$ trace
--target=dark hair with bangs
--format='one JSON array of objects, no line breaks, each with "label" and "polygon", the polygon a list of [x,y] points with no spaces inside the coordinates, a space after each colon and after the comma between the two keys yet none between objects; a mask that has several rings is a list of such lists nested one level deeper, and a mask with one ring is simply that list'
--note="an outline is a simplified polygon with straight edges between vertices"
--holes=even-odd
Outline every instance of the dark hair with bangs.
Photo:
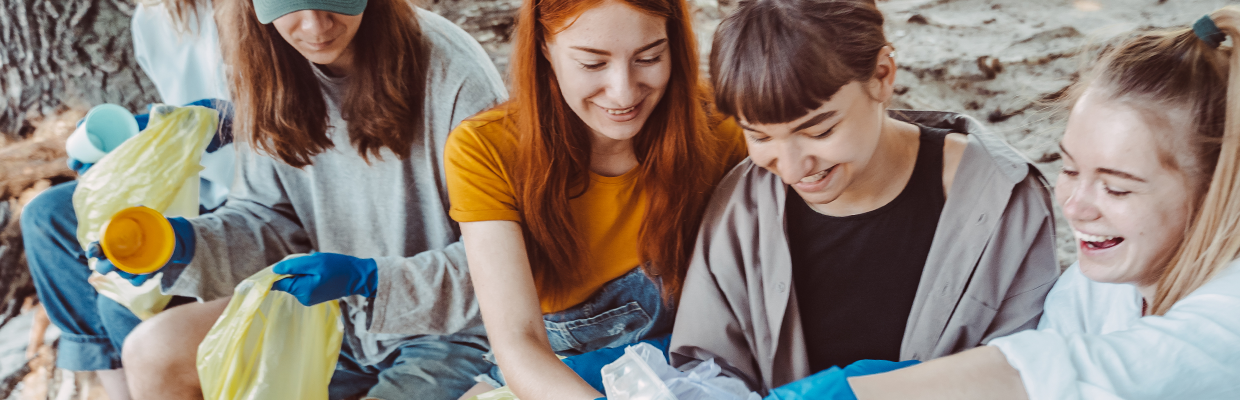
[{"label": "dark hair with bangs", "polygon": [[752,0],[741,2],[739,8],[721,22],[714,36],[710,60],[710,68],[715,94],[716,107],[724,114],[742,117],[746,122],[762,124],[786,123],[797,119],[820,107],[845,85],[853,81],[866,81],[873,76],[878,55],[882,47],[889,45],[883,30],[884,19],[873,0]]}]

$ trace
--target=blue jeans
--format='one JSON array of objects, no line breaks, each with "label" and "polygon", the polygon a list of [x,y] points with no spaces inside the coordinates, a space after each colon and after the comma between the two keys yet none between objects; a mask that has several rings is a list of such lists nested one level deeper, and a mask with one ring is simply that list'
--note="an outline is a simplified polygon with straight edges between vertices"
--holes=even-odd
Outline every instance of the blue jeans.
[{"label": "blue jeans", "polygon": [[[674,310],[662,301],[660,282],[649,277],[638,267],[626,274],[607,283],[584,302],[563,311],[544,315],[544,322],[552,349],[559,355],[569,357],[601,349],[624,346],[644,340],[658,338],[670,334],[674,318]],[[498,387],[507,385],[497,365],[485,375],[478,376],[476,380]],[[494,363],[494,356],[488,352],[487,361]]]},{"label": "blue jeans", "polygon": [[453,342],[451,336],[424,336],[406,342],[383,361],[375,365],[361,365],[352,357],[347,340],[343,344],[335,372],[329,385],[329,398],[333,400],[349,399],[364,393],[366,397],[384,400],[453,400],[458,398],[475,384],[473,377],[486,371],[490,365],[482,361],[485,350],[474,344]]},{"label": "blue jeans", "polygon": [[39,299],[43,304],[51,321],[63,331],[56,366],[70,371],[87,371],[121,368],[121,346],[125,338],[140,321],[132,312],[118,303],[98,294],[86,280],[91,274],[84,252],[76,238],[77,220],[72,204],[72,198],[77,181],[60,184],[41,193],[23,209],[20,222],[27,259]]}]

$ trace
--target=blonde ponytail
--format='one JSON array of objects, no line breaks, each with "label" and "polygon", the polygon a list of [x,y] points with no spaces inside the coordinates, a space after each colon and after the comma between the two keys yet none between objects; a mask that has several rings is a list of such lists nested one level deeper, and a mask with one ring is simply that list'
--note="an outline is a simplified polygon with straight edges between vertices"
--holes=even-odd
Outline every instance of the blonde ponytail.
[{"label": "blonde ponytail", "polygon": [[[1215,24],[1232,39],[1233,47],[1203,50],[1209,52],[1224,52],[1226,63],[1224,113],[1221,142],[1215,167],[1202,203],[1182,245],[1161,277],[1155,297],[1148,311],[1153,315],[1163,315],[1177,302],[1204,284],[1219,271],[1227,267],[1240,253],[1240,168],[1240,51],[1236,51],[1234,44],[1240,36],[1240,8],[1228,7],[1212,13]],[[1210,47],[1201,41],[1200,46],[1204,48]]]}]

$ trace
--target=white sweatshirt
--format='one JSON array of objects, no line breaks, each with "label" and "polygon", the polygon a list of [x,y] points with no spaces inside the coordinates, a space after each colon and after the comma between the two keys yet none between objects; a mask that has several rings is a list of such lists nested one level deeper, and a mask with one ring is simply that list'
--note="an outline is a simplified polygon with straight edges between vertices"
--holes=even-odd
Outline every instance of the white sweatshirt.
[{"label": "white sweatshirt", "polygon": [[1234,262],[1210,281],[1174,305],[1166,315],[1141,317],[1141,298],[1134,285],[1101,283],[1087,279],[1075,263],[1064,273],[1048,295],[1038,330],[1021,332],[987,343],[999,348],[1020,374],[1030,400],[1138,399],[1240,399],[1240,262]]},{"label": "white sweatshirt", "polygon": [[[164,3],[149,5],[139,2],[132,18],[132,29],[135,57],[139,65],[155,86],[163,103],[180,106],[203,99],[230,99],[218,38],[218,34],[210,2],[203,2],[184,31],[177,30]],[[226,199],[233,181],[235,168],[235,148],[230,144],[203,155],[201,162],[205,169],[201,173],[200,203],[208,209],[218,208]]]}]

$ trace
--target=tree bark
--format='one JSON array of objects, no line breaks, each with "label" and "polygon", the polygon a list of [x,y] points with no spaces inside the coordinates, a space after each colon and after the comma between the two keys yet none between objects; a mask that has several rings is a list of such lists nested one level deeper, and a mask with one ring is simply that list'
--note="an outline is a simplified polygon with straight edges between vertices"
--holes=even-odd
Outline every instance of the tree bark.
[{"label": "tree bark", "polygon": [[135,5],[127,0],[0,0],[0,135],[14,141],[25,136],[32,130],[26,122],[27,118],[50,116],[68,107],[80,107],[103,103],[115,103],[135,111],[157,99],[158,95],[150,81],[140,70],[133,55],[130,21]]}]

